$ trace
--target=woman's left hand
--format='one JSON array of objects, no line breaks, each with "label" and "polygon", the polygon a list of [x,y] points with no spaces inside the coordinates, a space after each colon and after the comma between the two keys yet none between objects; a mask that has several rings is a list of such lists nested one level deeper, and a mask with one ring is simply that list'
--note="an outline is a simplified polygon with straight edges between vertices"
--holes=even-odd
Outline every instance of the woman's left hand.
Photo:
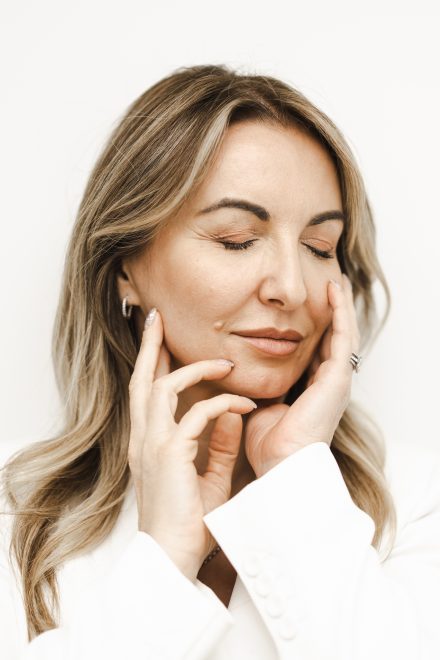
[{"label": "woman's left hand", "polygon": [[350,399],[353,368],[349,360],[352,352],[358,353],[360,340],[353,300],[352,288],[349,278],[343,273],[342,278],[342,288],[338,289],[332,282],[328,282],[328,296],[333,312],[332,320],[323,335],[308,370],[308,378],[306,389],[291,406],[281,403],[258,409],[248,415],[244,432],[244,438],[246,455],[257,477],[261,476],[281,461],[305,446],[318,441],[325,442],[330,446],[334,434]]}]

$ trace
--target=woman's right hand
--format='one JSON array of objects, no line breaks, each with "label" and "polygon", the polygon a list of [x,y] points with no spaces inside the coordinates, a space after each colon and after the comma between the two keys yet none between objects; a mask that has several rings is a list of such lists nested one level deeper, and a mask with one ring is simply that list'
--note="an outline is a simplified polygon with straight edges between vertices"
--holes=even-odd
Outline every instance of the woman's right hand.
[{"label": "woman's right hand", "polygon": [[[246,397],[225,393],[195,403],[176,424],[174,417],[178,402],[178,392],[203,380],[218,380],[230,373],[233,364],[213,359],[198,361],[170,372],[170,355],[163,342],[163,327],[162,318],[157,310],[152,326],[145,327],[140,348],[129,386],[131,427],[128,454],[128,461],[136,491],[139,529],[149,534],[159,543],[182,572],[194,582],[205,556],[213,549],[215,542],[203,520],[205,514],[228,500],[230,496],[232,473],[239,451],[242,429],[242,415],[256,408],[254,402]],[[198,450],[198,438],[209,421],[217,418],[210,440],[208,462],[204,475],[198,475],[194,463]]]}]

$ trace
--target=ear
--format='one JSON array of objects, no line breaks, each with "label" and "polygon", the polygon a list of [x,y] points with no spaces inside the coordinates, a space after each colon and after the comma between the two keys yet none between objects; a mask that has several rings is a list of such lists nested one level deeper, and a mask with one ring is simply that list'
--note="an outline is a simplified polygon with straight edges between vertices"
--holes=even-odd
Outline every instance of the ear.
[{"label": "ear", "polygon": [[130,264],[123,260],[122,259],[116,273],[116,280],[119,298],[121,303],[124,298],[128,296],[128,304],[130,305],[141,306],[141,301],[135,285]]}]

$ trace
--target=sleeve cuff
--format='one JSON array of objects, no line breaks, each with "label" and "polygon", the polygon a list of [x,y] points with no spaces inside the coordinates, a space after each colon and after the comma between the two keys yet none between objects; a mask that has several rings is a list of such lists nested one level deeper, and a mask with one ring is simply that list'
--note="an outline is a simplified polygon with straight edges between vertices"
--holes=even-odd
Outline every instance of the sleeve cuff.
[{"label": "sleeve cuff", "polygon": [[[206,514],[203,519],[241,578],[249,594],[277,644],[281,657],[290,657],[292,640],[302,631],[305,635],[304,639],[314,639],[315,649],[323,659],[329,656],[316,640],[316,630],[321,630],[323,643],[331,648],[338,631],[334,630],[337,604],[351,587],[361,557],[371,549],[370,545],[375,529],[374,521],[353,502],[333,454],[325,442],[317,442],[302,448],[282,461],[262,476],[246,486],[227,502]],[[306,648],[298,647],[299,658]]]},{"label": "sleeve cuff", "polygon": [[137,531],[111,570],[100,583],[84,594],[84,601],[77,616],[65,624],[72,658],[94,659],[106,656],[106,660],[124,657],[139,660],[152,657],[162,660],[179,657],[204,658],[211,652],[220,638],[230,629],[234,621],[228,610],[210,589],[209,594],[187,578],[176,566],[157,542],[148,533]]}]

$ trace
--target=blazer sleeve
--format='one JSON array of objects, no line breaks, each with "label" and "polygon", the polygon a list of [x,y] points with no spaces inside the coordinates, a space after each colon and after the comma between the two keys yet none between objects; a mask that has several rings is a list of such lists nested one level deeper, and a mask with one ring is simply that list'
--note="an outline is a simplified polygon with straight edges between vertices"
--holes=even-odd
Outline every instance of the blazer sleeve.
[{"label": "blazer sleeve", "polygon": [[[330,447],[325,442],[316,442],[292,454],[261,477],[250,483],[227,502],[204,516],[204,521],[238,573],[273,640],[280,659],[317,660],[386,660],[397,658],[401,660],[437,660],[440,656],[440,627],[438,623],[438,605],[440,590],[440,473],[438,465],[425,476],[424,496],[413,509],[411,518],[401,524],[392,551],[384,562],[372,544],[375,528],[372,518],[354,504]],[[406,484],[416,495],[415,482]]]},{"label": "blazer sleeve", "polygon": [[122,554],[106,575],[84,591],[75,612],[69,612],[68,617],[59,627],[43,633],[28,643],[23,609],[14,586],[13,572],[9,569],[5,551],[0,561],[0,657],[10,660],[80,660],[119,660],[124,657],[133,660],[172,660],[189,657],[196,660],[206,659],[216,644],[234,622],[232,616],[212,590],[200,587],[185,577],[158,543],[148,534],[138,531],[125,548]]}]

